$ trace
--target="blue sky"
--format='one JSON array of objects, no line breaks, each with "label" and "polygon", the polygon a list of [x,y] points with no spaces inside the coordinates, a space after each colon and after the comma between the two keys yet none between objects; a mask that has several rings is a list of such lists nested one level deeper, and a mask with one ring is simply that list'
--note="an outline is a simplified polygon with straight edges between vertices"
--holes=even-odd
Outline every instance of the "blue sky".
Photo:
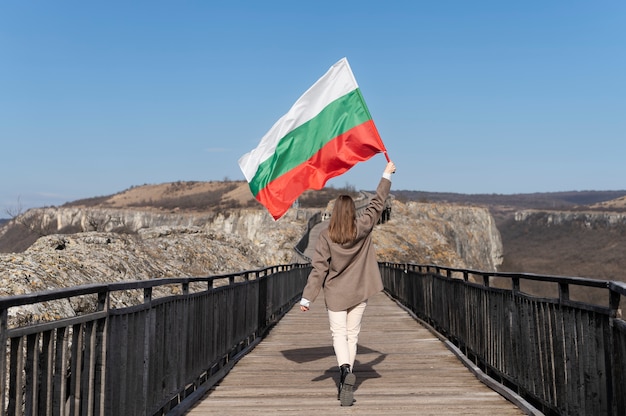
[{"label": "blue sky", "polygon": [[[113,194],[133,186],[177,181],[244,180],[236,160],[251,149],[302,93],[342,57],[347,57],[390,155],[397,165],[393,188],[445,192],[505,194],[578,190],[626,190],[626,3],[622,1],[338,1],[115,1],[97,2],[61,1],[4,1],[0,5],[0,218],[9,209],[56,205],[82,198]],[[381,154],[329,182],[336,187],[348,185],[373,190],[386,162]]]}]

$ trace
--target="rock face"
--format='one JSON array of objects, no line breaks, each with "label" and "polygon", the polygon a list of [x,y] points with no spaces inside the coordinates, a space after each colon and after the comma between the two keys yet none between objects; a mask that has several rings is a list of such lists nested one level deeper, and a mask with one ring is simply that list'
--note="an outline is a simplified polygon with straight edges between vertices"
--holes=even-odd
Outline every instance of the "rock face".
[{"label": "rock face", "polygon": [[[186,214],[107,209],[48,208],[28,211],[26,215],[39,216],[42,225],[53,225],[59,230],[73,228],[82,231],[71,234],[53,234],[39,238],[26,252],[0,254],[0,297],[86,284],[170,277],[207,276],[230,273],[301,261],[294,249],[306,229],[308,219],[318,211],[314,210],[291,209],[280,221],[275,221],[262,209],[233,210],[228,214]],[[374,241],[381,261],[423,263],[494,271],[502,259],[502,245],[492,217],[486,209],[442,204],[402,203],[394,201],[390,221],[375,228]],[[88,301],[73,300],[71,304],[61,302],[57,305],[37,305],[27,308],[14,308],[9,312],[12,322],[30,322],[71,315],[91,307]],[[128,294],[120,294],[112,306],[124,306],[139,301]],[[113,232],[122,229],[126,232]]]},{"label": "rock face", "polygon": [[495,271],[498,265],[502,263],[503,250],[499,232],[490,213],[485,208],[440,204],[409,202],[405,204],[394,201],[390,221],[377,227],[373,236],[378,249],[379,260],[402,263],[407,262],[423,264],[430,264],[487,271]]}]

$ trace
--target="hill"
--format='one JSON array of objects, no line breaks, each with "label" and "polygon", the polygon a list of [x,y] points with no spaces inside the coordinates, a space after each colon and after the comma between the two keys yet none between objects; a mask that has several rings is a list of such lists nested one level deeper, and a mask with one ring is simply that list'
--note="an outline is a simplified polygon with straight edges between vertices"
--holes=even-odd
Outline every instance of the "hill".
[{"label": "hill", "polygon": [[626,196],[625,196],[607,201],[602,201],[594,204],[590,207],[595,209],[599,209],[622,210],[626,210]]},{"label": "hill", "polygon": [[170,183],[136,186],[115,194],[78,200],[64,204],[63,207],[131,208],[160,210],[205,211],[212,210],[222,210],[252,206],[256,203],[246,183],[242,181],[204,182],[179,182]]},{"label": "hill", "polygon": [[[135,186],[114,195],[96,197],[74,201],[64,204],[63,207],[132,208],[147,210],[196,212],[220,212],[240,208],[253,208],[261,206],[253,197],[247,182],[241,181],[181,182],[181,181],[163,184]],[[358,193],[352,188],[338,188],[328,187],[318,191],[306,191],[298,200],[299,205],[304,208],[320,208],[325,207],[328,201],[343,193],[354,195]]]},{"label": "hill", "polygon": [[[151,210],[200,212],[213,211],[221,211],[236,208],[261,207],[251,194],[247,181],[210,181],[206,182],[192,181],[188,182],[178,181],[169,183],[135,186],[115,194],[72,201],[63,205],[65,207],[136,208]],[[399,201],[438,202],[489,207],[494,212],[508,212],[521,209],[578,210],[626,210],[626,190],[606,191],[577,191],[542,193],[512,194],[471,194],[432,192],[408,190],[393,190],[394,197]],[[306,208],[323,208],[331,200],[340,194],[345,193],[355,196],[359,193],[352,187],[337,188],[326,187],[319,191],[305,191],[298,201],[300,206]]]},{"label": "hill", "polygon": [[420,191],[400,190],[393,193],[400,200],[409,200],[427,202],[444,202],[486,206],[493,207],[508,207],[512,209],[538,209],[561,210],[584,209],[605,210],[609,209],[626,210],[626,190],[608,191],[576,191],[541,193],[513,194],[470,194],[430,192]]}]

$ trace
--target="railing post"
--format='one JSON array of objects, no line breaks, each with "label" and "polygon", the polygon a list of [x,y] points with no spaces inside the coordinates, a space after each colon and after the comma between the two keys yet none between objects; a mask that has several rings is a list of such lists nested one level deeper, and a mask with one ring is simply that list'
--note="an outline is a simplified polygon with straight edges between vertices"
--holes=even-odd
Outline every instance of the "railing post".
[{"label": "railing post", "polygon": [[570,300],[569,293],[569,286],[568,284],[563,282],[558,282],[559,288],[559,298],[561,302]]},{"label": "railing post", "polygon": [[143,301],[144,303],[148,303],[151,301],[152,297],[152,287],[147,287],[149,288],[144,288],[144,294]]},{"label": "railing post", "polygon": [[[96,349],[98,356],[96,359],[95,382],[95,386],[94,397],[95,403],[94,416],[105,416],[106,382],[107,349],[106,344],[108,326],[108,314],[105,319],[95,325],[96,335]],[[97,311],[108,311],[110,299],[108,290],[106,291],[98,292]]]},{"label": "railing post", "polygon": [[620,293],[610,288],[609,293],[610,294],[609,305],[610,309],[611,317],[614,318],[617,316],[617,312],[619,308],[621,298]]},{"label": "railing post", "polygon": [[617,312],[619,308],[621,297],[620,293],[609,286],[609,302],[610,312],[609,340],[608,351],[610,363],[607,367],[608,394],[607,394],[613,414],[618,414],[618,408],[622,406],[618,403],[620,399],[615,396],[620,396],[620,391],[624,392],[620,385],[621,381],[619,377],[616,369],[620,367],[620,362],[623,357],[620,357],[620,353],[616,347],[615,340],[619,335],[615,326],[614,321],[617,316]]},{"label": "railing post", "polygon": [[255,278],[258,282],[258,318],[257,331],[259,336],[263,333],[265,326],[267,315],[267,278],[263,279],[259,277],[259,272],[257,272]]},{"label": "railing post", "polygon": [[520,278],[518,277],[514,277],[510,280],[512,280],[512,288],[513,294],[518,294],[520,291]]},{"label": "railing post", "polygon": [[[145,333],[143,349],[143,380],[142,397],[140,398],[141,402],[141,408],[145,414],[146,413],[148,404],[147,400],[148,396],[150,356],[150,344],[152,333],[151,334],[152,323],[155,311],[151,308],[148,308],[145,315],[143,324],[145,329]],[[151,304],[153,287],[149,287],[144,289],[144,304]]]},{"label": "railing post", "polygon": [[98,292],[97,308],[95,309],[98,311],[108,310],[109,306],[109,302],[108,291],[104,291],[102,292]]},{"label": "railing post", "polygon": [[6,389],[9,387],[6,384],[6,370],[6,361],[5,357],[7,346],[8,312],[7,308],[3,308],[0,312],[0,343],[2,354],[0,361],[0,414],[4,414],[5,410]]}]

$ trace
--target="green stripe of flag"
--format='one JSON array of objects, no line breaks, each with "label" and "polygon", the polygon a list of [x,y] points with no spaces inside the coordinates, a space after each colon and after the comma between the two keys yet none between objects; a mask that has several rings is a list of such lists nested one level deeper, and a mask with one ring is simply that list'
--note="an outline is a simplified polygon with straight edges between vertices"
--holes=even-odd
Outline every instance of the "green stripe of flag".
[{"label": "green stripe of flag", "polygon": [[308,160],[334,138],[371,119],[369,112],[363,104],[364,103],[359,87],[329,104],[317,116],[291,131],[281,139],[276,148],[274,155],[260,164],[254,177],[249,184],[252,192],[255,197],[261,189],[265,188],[270,182]]}]

